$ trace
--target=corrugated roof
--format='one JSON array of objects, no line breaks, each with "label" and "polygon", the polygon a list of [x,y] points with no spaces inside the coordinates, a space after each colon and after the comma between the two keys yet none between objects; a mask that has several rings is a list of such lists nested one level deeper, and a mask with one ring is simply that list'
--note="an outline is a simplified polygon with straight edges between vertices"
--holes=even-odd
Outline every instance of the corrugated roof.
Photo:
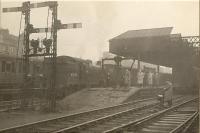
[{"label": "corrugated roof", "polygon": [[171,31],[172,31],[173,27],[165,27],[161,28],[156,28],[148,29],[134,30],[130,30],[110,40],[117,39],[123,39],[134,38],[147,37],[162,36],[170,35]]}]

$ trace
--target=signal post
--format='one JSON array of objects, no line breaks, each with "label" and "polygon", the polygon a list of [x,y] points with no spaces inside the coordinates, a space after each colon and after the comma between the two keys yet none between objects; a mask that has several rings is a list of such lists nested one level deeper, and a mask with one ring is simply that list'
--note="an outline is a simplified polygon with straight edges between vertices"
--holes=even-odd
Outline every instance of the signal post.
[{"label": "signal post", "polygon": [[[28,86],[27,86],[29,70],[29,58],[38,56],[49,57],[52,65],[51,77],[49,85],[50,85],[48,92],[49,92],[49,96],[48,100],[49,102],[49,110],[51,111],[55,111],[56,107],[56,95],[55,97],[56,91],[56,67],[57,47],[57,31],[61,29],[66,29],[79,28],[83,27],[81,23],[62,24],[60,20],[57,19],[57,8],[58,4],[57,1],[50,1],[38,3],[32,3],[32,5],[29,1],[27,2],[23,2],[22,7],[17,7],[3,8],[3,12],[22,12],[22,13],[25,17],[25,21],[24,38],[23,42],[24,50],[23,58],[24,70],[24,85],[23,90],[26,90],[23,92],[27,92],[27,90]],[[52,22],[51,27],[41,28],[36,28],[31,24],[30,23],[30,12],[32,8],[40,8],[43,7],[49,7],[49,8],[52,12]],[[36,40],[32,39],[31,42],[29,38],[31,33],[45,33],[50,32],[52,37],[48,38],[44,38],[43,41],[43,48],[39,48],[39,40]],[[26,99],[22,99],[22,101],[24,100]]]}]

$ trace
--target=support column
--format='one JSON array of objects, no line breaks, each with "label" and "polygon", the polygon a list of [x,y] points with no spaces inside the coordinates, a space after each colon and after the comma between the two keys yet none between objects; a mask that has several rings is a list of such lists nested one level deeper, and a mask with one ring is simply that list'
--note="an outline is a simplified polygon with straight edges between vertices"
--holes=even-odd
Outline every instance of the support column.
[{"label": "support column", "polygon": [[140,66],[141,68],[140,63],[140,55],[138,55],[138,63],[137,66],[138,64],[137,68],[139,72],[140,70]]},{"label": "support column", "polygon": [[160,65],[157,65],[157,72],[160,73]]},{"label": "support column", "polygon": [[159,86],[160,84],[160,73],[159,75],[160,71],[160,65],[157,65],[157,69],[156,78],[156,86]]}]

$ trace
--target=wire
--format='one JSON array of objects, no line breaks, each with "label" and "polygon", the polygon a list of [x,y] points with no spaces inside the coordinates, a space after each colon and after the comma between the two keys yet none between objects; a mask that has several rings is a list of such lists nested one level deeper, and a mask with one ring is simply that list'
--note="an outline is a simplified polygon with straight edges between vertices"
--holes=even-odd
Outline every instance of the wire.
[{"label": "wire", "polygon": [[50,38],[52,39],[53,37],[54,25],[55,27],[54,17],[53,16],[54,16],[52,12],[52,21],[51,24],[52,22],[51,27],[51,34]]},{"label": "wire", "polygon": [[48,11],[47,20],[47,25],[46,38],[47,38],[48,26],[49,14],[50,7],[49,9],[48,7]]},{"label": "wire", "polygon": [[[20,25],[18,35],[18,41],[16,55],[16,60],[15,61],[16,65],[15,66],[17,66],[18,55],[19,51],[20,37],[21,30],[22,18],[23,13],[21,13],[20,21]],[[17,70],[15,69],[15,73],[17,73]],[[18,67],[14,67],[16,68]],[[19,65],[19,67],[20,67],[20,66]]]},{"label": "wire", "polygon": [[22,18],[22,14],[21,12],[20,25],[18,35],[18,42],[17,49],[16,56],[18,59],[18,55],[19,47],[20,39],[21,27]]}]

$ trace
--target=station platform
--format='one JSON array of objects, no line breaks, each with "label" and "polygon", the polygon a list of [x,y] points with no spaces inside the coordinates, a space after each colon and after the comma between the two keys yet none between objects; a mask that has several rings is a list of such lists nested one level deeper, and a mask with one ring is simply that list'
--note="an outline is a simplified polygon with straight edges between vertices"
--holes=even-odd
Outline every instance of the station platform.
[{"label": "station platform", "polygon": [[109,87],[107,88],[90,88],[82,90],[71,95],[59,102],[60,107],[63,109],[78,111],[83,111],[88,109],[99,108],[110,106],[122,103],[129,97],[131,96],[139,90],[139,88],[137,87],[132,87],[126,88],[122,87],[118,88],[113,88]]}]

